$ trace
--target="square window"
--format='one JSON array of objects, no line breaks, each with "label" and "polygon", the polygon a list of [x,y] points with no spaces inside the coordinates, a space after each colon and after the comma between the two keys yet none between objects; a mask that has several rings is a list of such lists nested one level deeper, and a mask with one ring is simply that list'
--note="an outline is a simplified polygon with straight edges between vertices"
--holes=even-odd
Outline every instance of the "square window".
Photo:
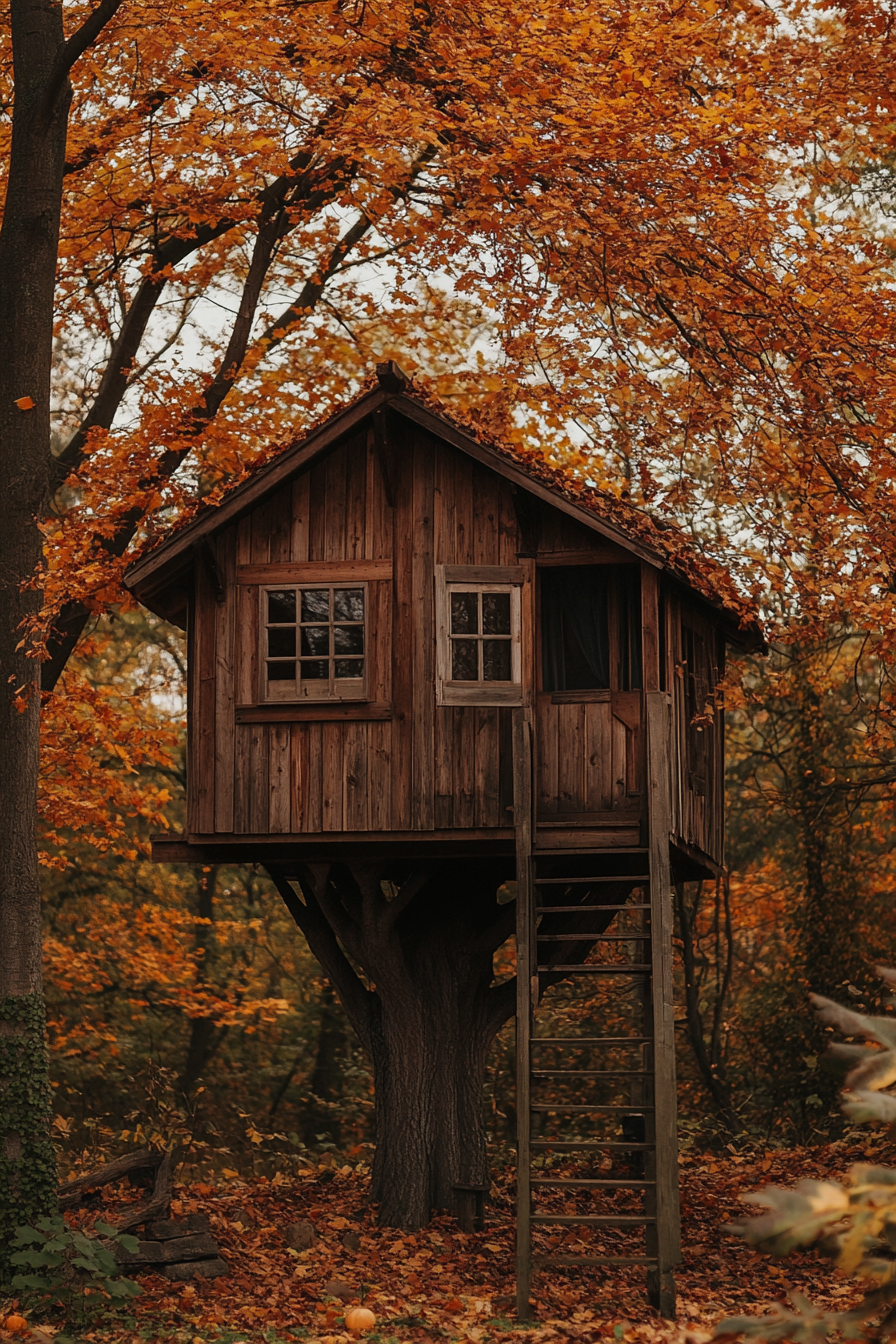
[{"label": "square window", "polygon": [[314,584],[262,589],[261,609],[263,625],[262,636],[261,701],[366,699],[366,631],[367,592],[365,584],[343,585],[320,583]]},{"label": "square window", "polygon": [[[463,569],[451,567],[451,582],[445,580],[446,568],[439,566],[437,570],[437,697],[441,704],[462,703],[490,705],[522,703],[521,610],[521,583],[484,583],[482,567],[470,571],[476,582],[462,582]],[[496,579],[508,573],[507,569],[496,569]]]}]

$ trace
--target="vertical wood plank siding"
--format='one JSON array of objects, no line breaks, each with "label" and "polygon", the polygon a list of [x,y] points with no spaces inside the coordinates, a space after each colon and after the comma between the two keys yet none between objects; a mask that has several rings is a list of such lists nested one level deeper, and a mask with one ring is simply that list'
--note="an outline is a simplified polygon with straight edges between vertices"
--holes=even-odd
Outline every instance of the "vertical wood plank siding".
[{"label": "vertical wood plank siding", "polygon": [[[194,835],[486,829],[512,826],[510,709],[436,705],[434,691],[434,566],[527,564],[519,559],[520,537],[511,489],[502,479],[415,427],[392,422],[387,485],[371,432],[363,428],[214,540],[214,553],[227,598],[218,603],[210,567],[198,562],[190,633],[189,832]],[[392,705],[391,718],[236,724],[234,707],[257,704],[259,681],[259,588],[235,583],[239,565],[392,559],[392,580],[368,582],[369,670],[375,703]],[[533,693],[536,815],[557,825],[612,825],[613,813],[624,813],[627,826],[642,804],[644,781],[643,727],[630,701],[622,708],[609,697],[583,703],[553,703],[551,694]],[[641,565],[644,687],[671,693],[671,809],[673,833],[721,862],[723,838],[723,745],[721,715],[707,732],[704,787],[694,789],[693,733],[688,733],[684,629],[707,650],[710,690],[720,677],[721,637],[678,591],[665,592],[654,569]],[[584,526],[542,505],[539,552],[578,553],[602,546]],[[526,684],[535,685],[534,583],[525,588]]]}]

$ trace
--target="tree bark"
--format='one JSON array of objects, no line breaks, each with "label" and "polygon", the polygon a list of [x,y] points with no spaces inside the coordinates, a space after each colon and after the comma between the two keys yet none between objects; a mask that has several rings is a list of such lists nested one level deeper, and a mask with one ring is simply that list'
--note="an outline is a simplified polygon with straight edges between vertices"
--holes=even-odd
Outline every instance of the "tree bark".
[{"label": "tree bark", "polygon": [[497,1027],[487,1007],[488,984],[492,978],[491,965],[484,971],[477,991],[469,995],[467,978],[455,975],[449,957],[424,957],[428,974],[409,983],[404,994],[387,996],[370,1038],[375,1090],[376,1144],[370,1195],[379,1206],[379,1220],[387,1226],[417,1228],[428,1223],[434,1210],[456,1211],[455,1185],[487,1185],[489,1172],[484,1120],[483,1093],[488,1050]]},{"label": "tree bark", "polygon": [[40,708],[39,663],[30,650],[25,627],[41,606],[36,581],[43,551],[39,522],[46,504],[54,295],[69,91],[66,78],[55,99],[48,99],[55,61],[63,45],[62,6],[49,0],[11,0],[15,93],[8,185],[0,241],[0,466],[4,495],[4,515],[0,535],[0,740],[4,756],[0,778],[0,1116],[0,1190],[0,1244],[9,1227],[50,1211],[55,1205],[55,1166],[47,1129],[49,1113],[48,1068],[43,1035],[40,889],[36,839]]},{"label": "tree bark", "polygon": [[13,54],[14,100],[7,189],[0,238],[0,478],[3,488],[3,524],[0,528],[0,740],[3,756],[0,778],[0,1246],[9,1246],[8,1229],[55,1208],[56,1167],[48,1132],[50,1105],[42,994],[40,885],[36,841],[40,698],[39,663],[30,644],[28,625],[40,609],[39,569],[43,555],[40,525],[47,504],[55,281],[60,224],[68,111],[72,95],[67,72],[116,11],[122,0],[103,0],[66,43],[59,0],[11,0],[10,18]]}]

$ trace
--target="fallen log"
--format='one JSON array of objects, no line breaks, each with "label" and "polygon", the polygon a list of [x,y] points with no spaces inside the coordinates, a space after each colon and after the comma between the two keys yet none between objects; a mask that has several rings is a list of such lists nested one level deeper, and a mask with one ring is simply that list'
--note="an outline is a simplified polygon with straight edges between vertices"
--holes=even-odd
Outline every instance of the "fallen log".
[{"label": "fallen log", "polygon": [[117,1232],[127,1232],[148,1222],[168,1218],[170,1211],[174,1158],[173,1152],[147,1148],[121,1157],[92,1172],[61,1185],[58,1192],[60,1209],[74,1208],[85,1202],[100,1189],[125,1177],[133,1184],[145,1184],[134,1179],[142,1173],[148,1174],[152,1183],[152,1193],[148,1200],[124,1210],[117,1223]]}]

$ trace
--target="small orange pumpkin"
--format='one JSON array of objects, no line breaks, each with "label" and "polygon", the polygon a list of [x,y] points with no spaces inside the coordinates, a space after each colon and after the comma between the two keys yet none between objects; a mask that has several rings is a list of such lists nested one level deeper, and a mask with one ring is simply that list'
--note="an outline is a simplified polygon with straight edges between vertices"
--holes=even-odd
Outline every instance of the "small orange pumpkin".
[{"label": "small orange pumpkin", "polygon": [[364,1331],[369,1330],[377,1323],[373,1312],[364,1307],[355,1307],[346,1313],[344,1319],[346,1328],[356,1337]]},{"label": "small orange pumpkin", "polygon": [[22,1316],[15,1314],[11,1314],[3,1321],[3,1326],[6,1331],[13,1334],[24,1334],[29,1332],[29,1326],[27,1320]]}]

